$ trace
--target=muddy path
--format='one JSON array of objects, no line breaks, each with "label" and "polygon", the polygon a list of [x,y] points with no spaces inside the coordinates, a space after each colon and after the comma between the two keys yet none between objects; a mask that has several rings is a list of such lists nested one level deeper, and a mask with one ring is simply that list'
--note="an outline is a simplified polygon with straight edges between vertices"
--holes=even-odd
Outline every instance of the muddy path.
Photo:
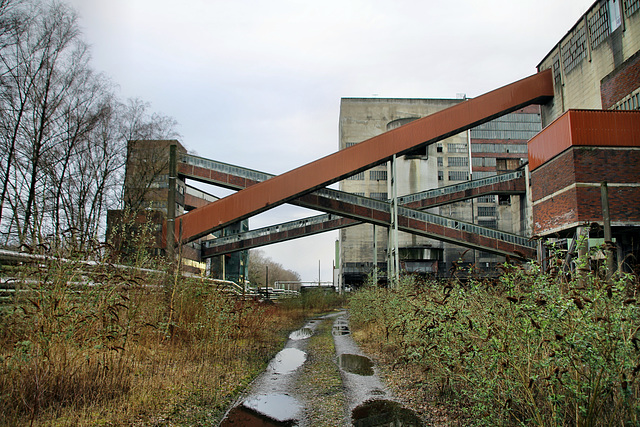
[{"label": "muddy path", "polygon": [[387,426],[391,425],[414,426],[424,425],[414,413],[402,407],[383,383],[375,366],[351,338],[347,312],[343,311],[312,319],[299,330],[292,332],[284,348],[271,361],[265,371],[254,380],[227,413],[220,426]]}]

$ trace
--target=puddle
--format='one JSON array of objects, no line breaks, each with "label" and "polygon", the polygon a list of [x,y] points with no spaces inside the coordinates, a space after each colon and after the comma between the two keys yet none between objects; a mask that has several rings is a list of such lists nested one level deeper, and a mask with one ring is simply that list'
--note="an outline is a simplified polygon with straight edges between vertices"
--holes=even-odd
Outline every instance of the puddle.
[{"label": "puddle", "polygon": [[358,427],[388,426],[422,426],[424,425],[414,412],[403,407],[399,404],[395,402],[384,400],[375,400],[366,402],[356,408],[352,412],[353,425]]},{"label": "puddle", "polygon": [[338,320],[340,321],[336,321],[333,327],[332,334],[335,336],[343,335],[347,335],[350,334],[349,325],[348,327],[348,322],[343,320]]},{"label": "puddle", "polygon": [[289,335],[289,339],[294,340],[299,340],[306,339],[312,336],[313,334],[313,330],[307,327],[294,331]]},{"label": "puddle", "polygon": [[301,409],[301,404],[294,398],[285,394],[273,394],[271,395],[259,395],[251,397],[246,400],[240,405],[231,410],[219,426],[224,427],[230,426],[265,427],[295,426]]},{"label": "puddle", "polygon": [[374,374],[372,361],[368,358],[360,355],[350,354],[341,354],[338,358],[338,364],[340,368],[348,372],[364,376],[371,376]]},{"label": "puddle", "polygon": [[294,371],[304,364],[306,360],[307,354],[303,351],[293,348],[285,348],[278,353],[270,362],[267,371],[277,374],[287,374]]}]

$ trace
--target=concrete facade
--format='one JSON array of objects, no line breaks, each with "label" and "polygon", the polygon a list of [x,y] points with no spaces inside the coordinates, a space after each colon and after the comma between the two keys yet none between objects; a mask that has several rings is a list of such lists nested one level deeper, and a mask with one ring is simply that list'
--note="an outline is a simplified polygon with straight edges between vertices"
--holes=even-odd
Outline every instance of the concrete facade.
[{"label": "concrete facade", "polygon": [[[553,70],[555,95],[554,100],[542,108],[542,119],[544,128],[569,109],[587,108],[592,109],[637,109],[640,89],[640,62],[638,52],[640,48],[640,3],[635,0],[606,0],[595,2],[590,8],[547,55],[537,67],[539,71],[551,68]],[[624,106],[625,102],[630,100],[630,105]]]},{"label": "concrete facade", "polygon": [[[374,98],[342,98],[341,103],[339,129],[339,149],[344,149],[365,140],[456,104],[463,100],[390,99]],[[388,246],[388,229],[365,224],[340,230],[340,260],[341,274],[346,283],[362,282],[373,269],[374,249],[377,245],[377,267],[381,270],[386,270]],[[437,149],[435,144],[422,151],[398,158],[397,173],[397,184],[398,197],[438,186],[437,163]],[[367,197],[385,200],[389,199],[389,166],[379,166],[340,182],[340,190]],[[411,257],[411,253],[420,252],[421,265],[415,267],[433,270],[435,261],[443,259],[443,244],[437,241],[400,232],[398,238],[399,247],[404,249],[405,255]],[[466,146],[467,142],[464,134],[445,140]],[[376,236],[376,245],[374,245],[374,229]]]},{"label": "concrete facade", "polygon": [[[403,196],[426,190],[491,176],[516,169],[526,162],[526,141],[541,129],[539,106],[525,108],[463,133],[451,137],[418,152],[398,158],[397,163],[398,196]],[[421,117],[466,101],[463,99],[413,99],[345,98],[341,101],[340,120],[340,150]],[[480,251],[474,251],[438,241],[400,232],[398,240],[401,270],[445,276],[453,262],[462,261],[490,271],[503,258]],[[500,196],[494,195],[453,203],[429,210],[433,213],[526,236],[528,203],[525,196]],[[340,269],[345,283],[361,283],[373,269],[374,255],[373,225],[361,225],[340,231]],[[340,182],[340,190],[372,198],[389,199],[388,166],[380,166]],[[377,268],[386,271],[389,237],[387,228],[375,227],[377,243]]]}]

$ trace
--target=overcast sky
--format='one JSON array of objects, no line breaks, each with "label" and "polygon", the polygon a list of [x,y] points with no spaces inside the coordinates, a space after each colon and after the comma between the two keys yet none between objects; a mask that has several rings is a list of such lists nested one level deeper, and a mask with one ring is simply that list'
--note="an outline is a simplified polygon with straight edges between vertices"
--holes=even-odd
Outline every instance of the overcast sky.
[{"label": "overcast sky", "polygon": [[[535,67],[594,2],[590,0],[486,0],[464,1],[402,0],[325,0],[319,1],[259,0],[67,0],[78,12],[85,39],[91,46],[94,68],[106,74],[119,85],[121,98],[138,98],[151,103],[152,110],[177,119],[182,144],[197,155],[266,172],[279,174],[337,150],[339,106],[341,97],[373,97],[454,98],[461,92],[471,98],[537,72]],[[262,248],[268,257],[301,274],[303,280],[317,280],[320,263],[322,280],[331,280],[335,232]],[[317,213],[283,207],[250,220],[252,229]],[[212,194],[224,194],[212,187]]]}]

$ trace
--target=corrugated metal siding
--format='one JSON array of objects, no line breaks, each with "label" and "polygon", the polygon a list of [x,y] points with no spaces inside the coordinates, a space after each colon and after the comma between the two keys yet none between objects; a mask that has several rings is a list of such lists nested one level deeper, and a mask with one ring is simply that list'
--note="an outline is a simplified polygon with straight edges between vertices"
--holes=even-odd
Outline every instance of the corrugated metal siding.
[{"label": "corrugated metal siding", "polygon": [[640,147],[640,112],[634,111],[573,110],[569,110],[557,119],[535,137],[528,142],[528,150],[530,170],[532,171],[559,154],[571,146],[631,146]]}]

